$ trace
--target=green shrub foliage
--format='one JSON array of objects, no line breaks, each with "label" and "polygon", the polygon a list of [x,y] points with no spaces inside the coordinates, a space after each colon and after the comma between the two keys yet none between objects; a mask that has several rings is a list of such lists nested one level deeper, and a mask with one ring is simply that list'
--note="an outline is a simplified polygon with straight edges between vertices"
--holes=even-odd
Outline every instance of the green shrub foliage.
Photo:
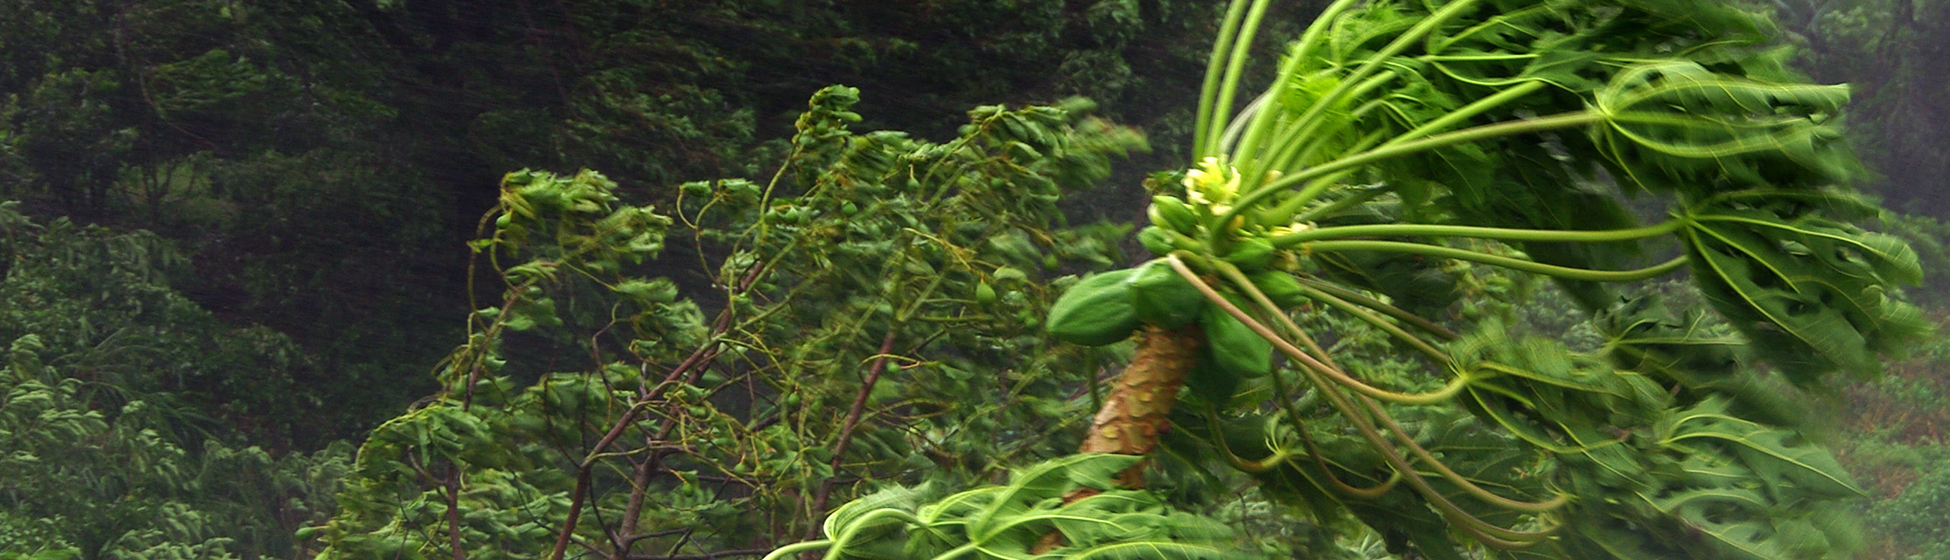
[{"label": "green shrub foliage", "polygon": [[288,339],[260,327],[228,328],[169,287],[183,260],[168,244],[145,232],[120,234],[59,220],[42,226],[18,214],[14,203],[0,204],[0,249],[5,277],[0,282],[0,337],[8,341],[0,367],[0,488],[0,558],[63,559],[245,558],[284,557],[299,552],[295,532],[330,517],[338,485],[350,468],[350,445],[340,444],[312,453],[270,452],[252,443],[288,450],[293,425],[317,414],[307,392],[294,388],[294,377],[304,372],[304,359]]},{"label": "green shrub foliage", "polygon": [[[363,446],[339,516],[323,529],[326,558],[447,557],[456,545],[470,558],[531,558],[563,553],[621,556],[769,548],[814,532],[819,512],[888,482],[964,484],[1001,468],[1059,454],[1076,441],[1067,428],[1089,412],[1079,389],[1097,374],[1104,353],[1051,342],[1040,331],[1048,303],[1073,273],[1118,263],[1125,227],[1067,225],[1055,206],[1061,194],[1104,179],[1111,158],[1144,145],[1134,133],[1080,115],[1088,106],[975,109],[956,139],[932,144],[892,132],[853,133],[855,90],[836,86],[820,92],[798,121],[788,160],[764,182],[735,179],[683,184],[674,208],[661,210],[619,202],[615,184],[594,171],[568,175],[526,170],[507,175],[488,235],[472,245],[483,271],[476,293],[502,292],[468,319],[470,336],[437,370],[446,391],[377,429]],[[652,258],[684,272],[661,278],[641,276]]]}]

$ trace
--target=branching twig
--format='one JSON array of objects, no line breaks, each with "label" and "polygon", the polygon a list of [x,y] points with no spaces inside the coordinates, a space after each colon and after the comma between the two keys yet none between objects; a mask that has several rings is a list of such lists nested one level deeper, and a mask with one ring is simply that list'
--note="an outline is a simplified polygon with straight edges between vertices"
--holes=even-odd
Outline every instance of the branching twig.
[{"label": "branching twig", "polygon": [[[833,456],[829,465],[836,473],[841,466],[851,439],[863,413],[866,402],[885,369],[899,331],[899,325],[894,325],[885,335],[874,360],[851,405],[833,449]],[[824,512],[834,482],[830,478],[821,482],[811,507],[812,514],[818,515]],[[817,536],[818,526],[814,524],[812,531],[805,539],[810,540]]]}]

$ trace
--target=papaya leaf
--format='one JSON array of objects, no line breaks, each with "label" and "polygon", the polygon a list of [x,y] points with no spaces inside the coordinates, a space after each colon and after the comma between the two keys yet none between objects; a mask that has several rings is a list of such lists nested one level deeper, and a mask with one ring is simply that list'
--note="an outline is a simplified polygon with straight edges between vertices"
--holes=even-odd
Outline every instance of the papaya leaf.
[{"label": "papaya leaf", "polygon": [[1608,338],[1603,352],[1617,367],[1676,381],[1690,388],[1713,387],[1729,379],[1746,375],[1738,360],[1738,352],[1744,341],[1710,322],[1704,313],[1694,312],[1683,318],[1676,315],[1655,296],[1644,296],[1622,302],[1600,313],[1594,320],[1597,329]]},{"label": "papaya leaf", "polygon": [[829,539],[837,538],[841,528],[849,527],[863,515],[875,510],[891,508],[909,511],[917,510],[922,500],[933,491],[930,482],[915,487],[893,486],[856,499],[841,506],[828,515],[822,527],[822,533]]},{"label": "papaya leaf", "polygon": [[1072,487],[1110,488],[1117,473],[1143,458],[1136,456],[1097,454],[1079,454],[1051,460],[1016,474],[1009,485],[1003,487],[985,509],[972,517],[969,527],[971,537],[983,539],[993,536],[999,525],[998,516],[1022,515],[1044,499],[1059,498]]},{"label": "papaya leaf", "polygon": [[1728,413],[1728,401],[1720,398],[1710,398],[1691,408],[1676,412],[1661,422],[1657,429],[1664,445],[1690,448],[1704,442],[1728,449],[1759,477],[1778,491],[1814,497],[1845,497],[1863,495],[1862,491],[1830,453],[1791,430],[1772,427],[1735,417]]},{"label": "papaya leaf", "polygon": [[1914,251],[1889,236],[1865,232],[1842,223],[1776,206],[1711,207],[1693,210],[1685,238],[1695,259],[1694,274],[1712,304],[1759,345],[1758,349],[1799,383],[1809,383],[1819,374],[1838,369],[1861,373],[1874,370],[1876,352],[1895,352],[1928,330],[1916,307],[1891,297],[1896,284],[1917,282],[1921,273]]},{"label": "papaya leaf", "polygon": [[1679,515],[1706,540],[1720,550],[1753,560],[1786,560],[1791,558],[1781,546],[1778,532],[1766,522],[1759,520],[1725,521],[1723,516],[1717,515],[1703,507],[1689,507],[1679,511]]},{"label": "papaya leaf", "polygon": [[[1232,529],[1211,519],[1171,509],[1158,494],[1145,491],[1112,489],[1115,475],[1143,458],[1123,455],[1083,454],[1049,460],[1017,472],[1008,485],[981,487],[949,495],[931,504],[915,504],[926,488],[885,490],[840,507],[827,521],[825,533],[843,548],[834,552],[843,558],[933,558],[950,551],[973,552],[983,559],[1012,560],[1053,557],[1076,558],[1237,558],[1240,552],[1232,548]],[[1061,545],[1046,552],[1037,550],[1052,532],[1062,537]],[[1079,488],[1108,489],[1079,498],[1065,499]],[[838,543],[841,536],[852,534],[853,539]],[[886,552],[900,548],[901,555]],[[912,517],[897,512],[914,511]]]},{"label": "papaya leaf", "polygon": [[1829,184],[1847,180],[1856,169],[1834,115],[1850,96],[1847,87],[1773,83],[1716,73],[1695,61],[1667,61],[1637,65],[1624,71],[1593,96],[1595,106],[1611,123],[1595,132],[1597,143],[1604,146],[1632,183],[1658,191],[1677,191],[1694,196],[1706,196],[1717,190],[1761,186],[1791,187]]}]

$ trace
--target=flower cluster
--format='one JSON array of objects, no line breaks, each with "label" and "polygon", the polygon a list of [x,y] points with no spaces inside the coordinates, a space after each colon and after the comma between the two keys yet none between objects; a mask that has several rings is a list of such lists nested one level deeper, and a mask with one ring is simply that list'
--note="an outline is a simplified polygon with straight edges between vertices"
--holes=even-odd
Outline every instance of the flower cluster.
[{"label": "flower cluster", "polygon": [[1239,192],[1241,177],[1237,169],[1226,164],[1216,157],[1207,157],[1202,160],[1199,165],[1188,171],[1184,180],[1188,198],[1194,205],[1205,208],[1213,214],[1223,214],[1231,209],[1230,204]]}]

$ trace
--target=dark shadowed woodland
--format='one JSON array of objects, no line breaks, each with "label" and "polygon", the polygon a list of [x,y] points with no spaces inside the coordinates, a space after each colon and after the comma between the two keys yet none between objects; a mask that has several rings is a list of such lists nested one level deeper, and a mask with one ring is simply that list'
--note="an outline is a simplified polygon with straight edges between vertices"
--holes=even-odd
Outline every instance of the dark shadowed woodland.
[{"label": "dark shadowed woodland", "polygon": [[1950,204],[1950,0],[5,0],[0,17],[0,560],[223,559],[989,560],[1263,558],[1335,560],[1950,560]]}]

